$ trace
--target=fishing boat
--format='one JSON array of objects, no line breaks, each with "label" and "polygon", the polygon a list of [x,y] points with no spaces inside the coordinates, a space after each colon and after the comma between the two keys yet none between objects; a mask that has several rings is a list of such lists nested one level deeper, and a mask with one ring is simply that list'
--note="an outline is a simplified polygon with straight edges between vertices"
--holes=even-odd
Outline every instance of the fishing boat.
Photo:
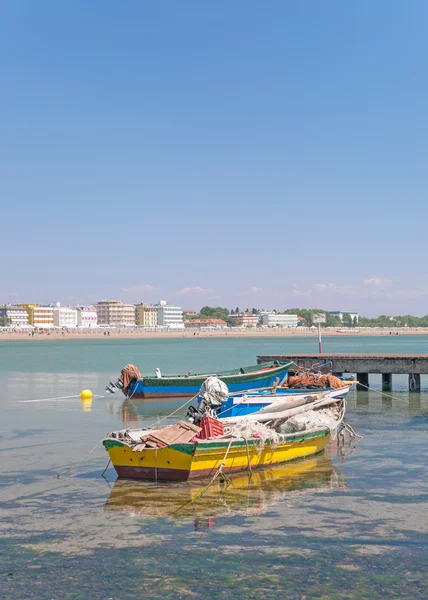
[{"label": "fishing boat", "polygon": [[240,416],[243,417],[261,410],[276,402],[282,398],[284,402],[284,407],[288,406],[290,408],[310,402],[312,398],[326,394],[333,399],[338,399],[345,398],[351,388],[349,384],[337,389],[331,388],[327,388],[319,391],[307,389],[299,390],[292,390],[281,388],[272,393],[272,389],[249,391],[243,394],[229,394],[227,398],[221,405],[217,413],[219,418]]},{"label": "fishing boat", "polygon": [[190,397],[197,395],[204,381],[211,375],[215,375],[225,382],[231,392],[246,391],[244,390],[272,387],[277,380],[281,381],[287,377],[288,371],[296,363],[290,362],[282,363],[274,361],[263,365],[256,365],[212,373],[179,375],[175,376],[162,375],[158,369],[155,376],[141,376],[138,368],[133,365],[127,365],[122,369],[121,374],[116,383],[110,383],[106,389],[112,393],[116,387],[121,389],[125,396],[135,399],[142,398]]},{"label": "fishing boat", "polygon": [[[346,404],[344,399],[335,400],[323,397],[307,405],[276,412],[259,412],[245,417],[232,417],[220,421],[205,415],[209,427],[200,426],[184,421],[158,429],[127,429],[109,433],[103,442],[118,476],[124,478],[160,481],[186,481],[194,478],[223,476],[227,473],[266,467],[312,456],[324,450],[332,433],[339,428],[344,417]],[[300,414],[300,423],[295,420]]]}]

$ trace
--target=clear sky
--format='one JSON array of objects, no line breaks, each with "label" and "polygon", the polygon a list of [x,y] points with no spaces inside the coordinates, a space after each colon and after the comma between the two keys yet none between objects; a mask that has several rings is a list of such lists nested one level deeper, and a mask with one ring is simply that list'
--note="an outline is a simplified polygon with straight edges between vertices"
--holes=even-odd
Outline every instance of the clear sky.
[{"label": "clear sky", "polygon": [[206,305],[274,308],[311,307],[358,312],[368,316],[380,314],[428,314],[427,226],[428,156],[428,4],[425,0],[291,1],[218,0],[210,3],[197,0],[72,0],[9,0],[0,7],[0,172],[2,275],[0,281],[0,302],[85,303],[109,298],[134,302],[166,299],[191,309]]}]

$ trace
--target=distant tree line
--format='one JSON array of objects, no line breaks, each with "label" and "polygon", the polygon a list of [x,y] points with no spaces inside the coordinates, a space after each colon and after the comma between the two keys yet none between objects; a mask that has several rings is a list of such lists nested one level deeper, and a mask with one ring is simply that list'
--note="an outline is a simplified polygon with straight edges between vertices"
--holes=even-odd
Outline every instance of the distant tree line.
[{"label": "distant tree line", "polygon": [[[358,321],[355,316],[353,319],[349,313],[342,313],[343,317],[342,321],[336,316],[331,315],[324,310],[317,308],[312,309],[293,308],[284,310],[284,314],[296,314],[304,319],[303,325],[310,327],[312,324],[312,315],[322,313],[326,315],[326,322],[320,325],[323,327],[383,327],[387,328],[396,327],[428,327],[428,315],[423,317],[416,317],[409,315],[391,317],[386,315],[381,315],[375,318],[360,317]],[[216,318],[224,320],[230,326],[236,324],[230,315],[237,314],[241,314],[239,307],[230,311],[226,308],[222,307],[214,307],[204,306],[197,315],[186,315],[186,320]],[[253,314],[263,311],[263,309],[248,308],[244,311]],[[2,323],[2,318],[0,318],[0,326]]]},{"label": "distant tree line", "polygon": [[360,317],[359,321],[359,325],[363,327],[384,327],[388,328],[395,327],[428,327],[428,315],[421,317],[417,317],[410,315],[396,316],[392,317],[385,315],[381,315],[372,319],[364,317]]}]

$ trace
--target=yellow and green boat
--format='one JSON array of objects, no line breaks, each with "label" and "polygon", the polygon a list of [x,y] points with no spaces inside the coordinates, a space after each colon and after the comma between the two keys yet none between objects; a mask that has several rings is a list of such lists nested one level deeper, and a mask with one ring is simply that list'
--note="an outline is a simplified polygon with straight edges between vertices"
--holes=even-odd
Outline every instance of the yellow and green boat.
[{"label": "yellow and green boat", "polygon": [[[218,472],[227,473],[261,468],[312,456],[324,450],[330,438],[332,429],[328,426],[321,425],[293,433],[284,434],[273,432],[271,439],[231,434],[202,440],[193,438],[190,442],[171,443],[163,447],[144,447],[141,441],[149,430],[129,429],[111,433],[102,441],[119,478],[125,478],[160,481],[184,481],[196,478],[215,476]],[[345,401],[337,400],[331,409],[338,426],[343,418],[345,410]],[[163,430],[151,430],[152,435],[156,435]]]}]

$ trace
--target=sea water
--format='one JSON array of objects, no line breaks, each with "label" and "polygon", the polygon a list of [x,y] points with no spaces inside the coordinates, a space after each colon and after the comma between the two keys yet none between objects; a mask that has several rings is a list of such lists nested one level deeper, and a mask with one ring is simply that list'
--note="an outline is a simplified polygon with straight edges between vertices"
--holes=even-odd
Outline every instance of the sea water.
[{"label": "sea water", "polygon": [[[326,453],[309,460],[233,477],[229,488],[217,483],[202,494],[205,483],[160,484],[117,480],[111,466],[101,478],[109,457],[99,442],[107,432],[126,426],[146,425],[180,407],[181,400],[126,401],[120,392],[105,397],[105,384],[116,379],[123,365],[133,362],[144,373],[153,373],[157,366],[166,374],[220,370],[254,364],[258,354],[315,352],[318,344],[314,338],[194,338],[190,339],[106,340],[34,340],[0,343],[0,492],[1,542],[0,598],[164,598],[285,598],[426,598],[428,586],[428,470],[426,458],[428,447],[428,377],[422,376],[422,394],[408,394],[406,376],[394,376],[392,398],[380,395],[380,376],[371,377],[372,392],[350,392],[346,419],[363,439],[342,447],[334,440]],[[428,337],[423,336],[329,337],[323,340],[324,352],[428,353]],[[92,403],[81,402],[78,393],[88,387],[95,394]]]}]

